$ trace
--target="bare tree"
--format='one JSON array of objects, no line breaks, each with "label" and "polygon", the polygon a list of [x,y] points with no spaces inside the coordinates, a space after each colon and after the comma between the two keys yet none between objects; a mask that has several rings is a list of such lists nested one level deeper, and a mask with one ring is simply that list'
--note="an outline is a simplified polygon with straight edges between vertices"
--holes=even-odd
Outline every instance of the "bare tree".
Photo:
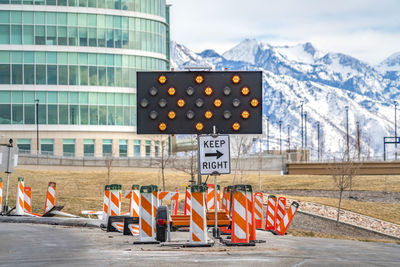
[{"label": "bare tree", "polygon": [[109,186],[111,179],[111,173],[113,161],[113,158],[110,156],[105,159],[105,165],[107,169],[107,183]]},{"label": "bare tree", "polygon": [[241,178],[243,181],[243,167],[244,167],[240,160],[242,155],[248,154],[248,150],[251,144],[252,139],[247,135],[234,135],[232,139],[232,151],[236,158],[235,166],[235,170],[233,180],[233,184],[236,184],[236,178],[238,169],[241,174]]},{"label": "bare tree", "polygon": [[198,171],[198,167],[197,165],[198,161],[197,156],[197,150],[193,149],[195,145],[196,138],[192,135],[190,138],[190,146],[192,149],[188,151],[186,151],[184,157],[180,158],[176,161],[174,161],[173,168],[175,169],[183,172],[190,175],[190,181],[192,185],[196,183],[196,178],[195,178]]},{"label": "bare tree", "polygon": [[328,167],[333,179],[334,184],[339,191],[339,198],[337,218],[337,223],[339,221],[343,191],[349,188],[352,182],[353,177],[355,176],[359,167],[351,160],[347,160],[347,154],[346,152],[341,155],[341,157],[339,160],[329,164]]},{"label": "bare tree", "polygon": [[161,175],[163,191],[167,190],[166,189],[165,182],[165,169],[169,164],[171,161],[173,157],[168,148],[169,148],[169,144],[168,139],[166,139],[164,135],[160,135],[156,137],[156,141],[154,142],[158,142],[158,154],[156,150],[155,153],[155,163],[159,165],[161,171]]}]

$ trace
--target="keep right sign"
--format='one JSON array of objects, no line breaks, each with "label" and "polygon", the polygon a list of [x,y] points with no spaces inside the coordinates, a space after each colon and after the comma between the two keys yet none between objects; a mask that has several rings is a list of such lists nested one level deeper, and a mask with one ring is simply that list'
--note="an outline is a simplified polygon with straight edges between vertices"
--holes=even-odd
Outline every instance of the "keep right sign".
[{"label": "keep right sign", "polygon": [[208,135],[204,135],[199,137],[199,157],[200,173],[201,175],[220,174],[231,174],[230,157],[230,144],[229,135],[219,135],[215,137]]}]

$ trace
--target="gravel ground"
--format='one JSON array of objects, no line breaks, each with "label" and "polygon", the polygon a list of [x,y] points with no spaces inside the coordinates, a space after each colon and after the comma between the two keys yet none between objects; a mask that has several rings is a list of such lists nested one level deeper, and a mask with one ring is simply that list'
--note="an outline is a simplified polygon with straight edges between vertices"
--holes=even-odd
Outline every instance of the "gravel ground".
[{"label": "gravel ground", "polygon": [[[373,202],[396,203],[400,203],[400,192],[393,192],[371,191],[353,191],[350,193],[349,191],[345,191],[343,197],[346,198],[364,202]],[[266,191],[267,194],[277,194],[297,196],[318,197],[338,198],[339,192],[331,190],[274,190],[272,191]]]}]

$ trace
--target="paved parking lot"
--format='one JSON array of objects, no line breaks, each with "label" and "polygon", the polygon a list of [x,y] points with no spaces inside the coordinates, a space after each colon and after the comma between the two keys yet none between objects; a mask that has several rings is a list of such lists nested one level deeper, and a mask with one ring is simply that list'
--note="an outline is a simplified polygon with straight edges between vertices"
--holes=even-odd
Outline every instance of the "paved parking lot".
[{"label": "paved parking lot", "polygon": [[[228,247],[218,244],[210,248],[187,248],[165,247],[157,245],[133,245],[133,237],[115,233],[107,233],[98,228],[90,228],[59,226],[28,224],[0,223],[0,266],[41,266],[45,265],[110,266],[132,265],[139,266],[193,266],[204,265],[221,266],[225,265],[244,266],[303,266],[396,266],[400,261],[400,245],[396,244],[352,241],[317,238],[307,238],[288,236],[274,236],[268,232],[257,231],[257,239],[267,240],[265,244],[258,244],[254,247]],[[189,234],[188,232],[173,232],[173,242],[186,242]]]}]

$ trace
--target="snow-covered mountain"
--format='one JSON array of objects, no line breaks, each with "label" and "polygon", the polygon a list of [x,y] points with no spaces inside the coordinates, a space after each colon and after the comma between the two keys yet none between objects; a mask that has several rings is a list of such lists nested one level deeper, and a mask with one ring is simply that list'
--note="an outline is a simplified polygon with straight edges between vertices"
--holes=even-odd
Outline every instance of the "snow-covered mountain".
[{"label": "snow-covered mountain", "polygon": [[[307,115],[307,146],[312,152],[312,156],[316,158],[318,145],[317,138],[317,122],[321,127],[321,147],[326,158],[336,156],[344,150],[346,130],[346,107],[348,105],[350,145],[354,146],[356,139],[356,126],[359,121],[361,136],[362,157],[383,156],[383,136],[394,136],[394,101],[400,102],[400,53],[394,54],[376,66],[372,66],[351,56],[339,53],[320,51],[310,43],[299,44],[294,46],[272,46],[253,39],[247,39],[221,55],[213,50],[206,50],[197,54],[181,44],[171,42],[171,65],[177,70],[182,70],[186,67],[201,66],[208,66],[215,70],[256,70],[263,71],[263,113],[269,120],[270,149],[279,149],[279,121],[282,121],[282,127],[283,149],[287,149],[288,127],[290,127],[291,148],[301,147],[301,114],[300,107],[303,100],[304,111]],[[388,158],[393,154],[393,147],[387,146]],[[266,139],[267,118],[264,123],[264,139]],[[266,142],[263,142],[263,149],[266,149]]]}]

